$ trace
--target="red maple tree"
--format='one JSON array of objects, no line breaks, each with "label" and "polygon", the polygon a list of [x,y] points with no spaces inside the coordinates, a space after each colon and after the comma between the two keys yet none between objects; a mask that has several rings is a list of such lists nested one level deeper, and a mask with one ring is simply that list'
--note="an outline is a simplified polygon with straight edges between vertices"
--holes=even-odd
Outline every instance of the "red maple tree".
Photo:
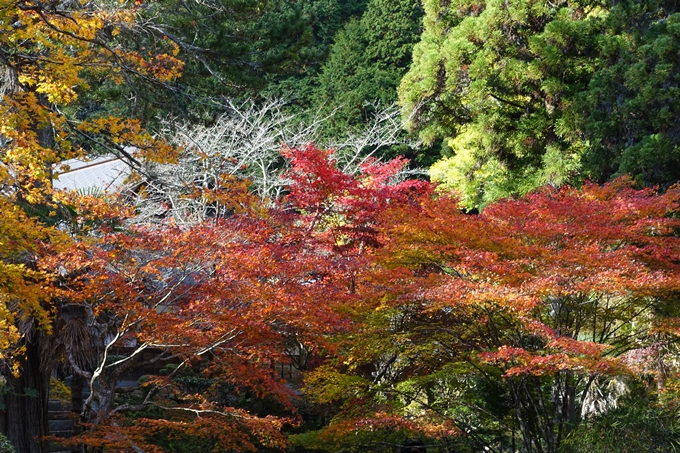
[{"label": "red maple tree", "polygon": [[[350,326],[344,309],[357,300],[355,275],[376,240],[375,218],[387,205],[403,198],[417,183],[392,184],[392,179],[405,163],[399,160],[383,165],[373,162],[365,165],[360,176],[344,174],[334,164],[331,153],[312,146],[284,152],[291,162],[290,191],[286,198],[263,204],[247,193],[247,185],[234,184],[227,198],[239,201],[225,215],[192,227],[180,227],[171,222],[116,230],[101,228],[94,236],[43,262],[44,267],[59,270],[52,296],[61,303],[60,339],[54,349],[61,352],[71,373],[86,380],[90,391],[80,413],[83,432],[68,441],[107,449],[161,451],[164,437],[189,438],[229,451],[256,450],[259,446],[281,448],[288,442],[280,429],[287,423],[298,423],[293,392],[279,374],[282,364],[304,370],[313,352],[334,347],[328,338]],[[242,401],[246,395],[268,401],[269,413],[258,411]],[[123,389],[120,382],[140,368],[147,371],[137,384]]]},{"label": "red maple tree", "polygon": [[404,430],[436,437],[452,435],[451,423],[479,448],[495,446],[474,425],[493,426],[501,438],[517,430],[528,452],[555,452],[570,430],[587,415],[586,404],[599,382],[616,377],[639,378],[643,369],[663,385],[669,374],[630,359],[630,352],[658,342],[672,342],[678,331],[672,308],[680,289],[680,240],[677,236],[680,190],[676,187],[659,196],[652,190],[635,190],[626,178],[604,186],[587,184],[581,189],[541,189],[520,199],[502,200],[475,216],[462,213],[455,197],[424,195],[417,202],[390,207],[381,218],[380,239],[385,246],[375,254],[375,272],[365,284],[373,287],[365,310],[357,315],[362,321],[361,339],[349,345],[339,367],[322,368],[308,378],[308,393],[321,401],[344,401],[345,411],[320,435],[330,443],[351,441],[363,421],[400,418]]}]

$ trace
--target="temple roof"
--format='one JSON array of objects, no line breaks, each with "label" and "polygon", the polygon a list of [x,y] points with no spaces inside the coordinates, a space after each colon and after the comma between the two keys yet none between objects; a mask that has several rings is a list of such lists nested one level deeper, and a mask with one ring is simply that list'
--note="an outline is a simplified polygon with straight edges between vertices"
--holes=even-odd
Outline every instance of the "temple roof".
[{"label": "temple roof", "polygon": [[122,184],[130,172],[129,166],[122,160],[114,156],[101,156],[89,160],[75,159],[65,161],[60,164],[59,168],[68,168],[68,170],[60,171],[58,175],[53,182],[54,189],[75,190],[102,190],[106,192],[113,192]]}]

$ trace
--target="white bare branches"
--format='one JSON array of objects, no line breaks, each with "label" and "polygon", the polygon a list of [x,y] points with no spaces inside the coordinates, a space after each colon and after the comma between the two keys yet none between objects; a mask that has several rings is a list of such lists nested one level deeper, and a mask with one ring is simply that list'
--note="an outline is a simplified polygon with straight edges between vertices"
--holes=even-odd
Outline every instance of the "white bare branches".
[{"label": "white bare branches", "polygon": [[350,130],[344,138],[325,144],[328,148],[336,150],[336,155],[340,167],[344,172],[356,173],[360,165],[375,154],[379,149],[398,144],[404,144],[414,147],[418,147],[418,142],[405,139],[403,132],[405,123],[401,115],[401,108],[395,104],[383,108],[378,104],[373,104],[372,109],[374,113],[372,119],[362,128]]},{"label": "white bare branches", "polygon": [[332,141],[321,141],[322,125],[333,116],[304,115],[311,118],[303,122],[302,115],[287,114],[283,101],[272,100],[259,104],[249,101],[239,105],[229,104],[227,112],[222,115],[210,127],[167,120],[162,134],[182,150],[178,164],[147,164],[140,186],[144,189],[135,191],[138,210],[137,223],[151,223],[170,217],[180,224],[195,224],[208,218],[228,215],[230,208],[199,194],[224,186],[229,178],[246,179],[251,180],[253,191],[264,200],[278,199],[284,192],[287,184],[285,178],[287,163],[280,152],[284,147],[295,148],[315,143],[319,146],[335,150],[335,156],[341,169],[351,173],[357,172],[360,165],[382,148],[397,144],[416,145],[404,139],[403,122],[399,108],[395,105],[381,109],[376,106],[374,118],[362,128],[349,131],[345,137]]}]

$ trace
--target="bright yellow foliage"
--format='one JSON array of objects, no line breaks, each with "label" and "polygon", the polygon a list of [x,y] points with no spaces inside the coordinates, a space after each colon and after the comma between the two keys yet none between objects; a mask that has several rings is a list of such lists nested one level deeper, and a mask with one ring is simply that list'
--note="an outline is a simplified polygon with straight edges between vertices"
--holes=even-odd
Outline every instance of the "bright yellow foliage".
[{"label": "bright yellow foliage", "polygon": [[15,347],[22,333],[16,328],[17,321],[30,317],[34,318],[42,329],[49,331],[51,314],[49,309],[44,303],[48,295],[45,289],[46,276],[34,266],[36,258],[42,253],[44,245],[49,243],[56,245],[63,242],[63,235],[52,229],[43,226],[26,216],[23,210],[5,198],[0,198],[0,270],[0,360],[12,359],[12,355],[18,351]]},{"label": "bright yellow foliage", "polygon": [[78,144],[93,139],[114,149],[135,149],[138,157],[160,160],[173,159],[173,148],[156,140],[134,119],[109,117],[92,120],[77,120],[64,113],[75,110],[72,106],[89,88],[92,80],[101,80],[121,84],[133,77],[155,83],[169,83],[179,76],[184,64],[177,58],[178,50],[172,42],[164,43],[167,54],[153,55],[146,51],[125,49],[122,34],[132,32],[137,19],[136,3],[132,2],[50,2],[38,0],[0,0],[0,360],[7,359],[22,334],[16,325],[21,318],[32,317],[43,329],[49,329],[51,313],[44,283],[46,278],[33,265],[42,248],[60,241],[63,235],[27,216],[19,206],[28,204],[51,205],[55,213],[58,201],[51,192],[52,167],[62,161],[85,154]]}]

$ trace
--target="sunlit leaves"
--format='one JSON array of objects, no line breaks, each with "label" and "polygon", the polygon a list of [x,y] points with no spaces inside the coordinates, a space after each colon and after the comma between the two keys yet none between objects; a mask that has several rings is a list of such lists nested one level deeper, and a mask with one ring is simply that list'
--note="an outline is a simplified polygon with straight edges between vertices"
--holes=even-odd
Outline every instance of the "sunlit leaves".
[{"label": "sunlit leaves", "polygon": [[102,8],[90,5],[70,4],[67,9],[30,2],[7,3],[2,9],[2,23],[10,29],[0,40],[0,51],[3,56],[3,69],[7,75],[3,89],[4,98],[0,104],[0,132],[2,136],[3,164],[12,170],[12,177],[3,179],[3,184],[14,184],[32,203],[49,196],[46,191],[50,185],[49,166],[84,152],[78,145],[84,141],[91,140],[100,145],[111,142],[114,146],[135,146],[140,154],[166,161],[171,153],[168,147],[143,131],[135,121],[104,117],[90,121],[82,121],[68,115],[69,109],[94,80],[106,79],[110,82],[121,84],[132,78],[141,77],[149,83],[164,83],[177,79],[184,65],[177,57],[177,46],[168,42],[165,46],[167,53],[153,54],[124,48],[115,37],[121,29],[131,29],[137,19],[134,10],[121,5]]},{"label": "sunlit leaves", "polygon": [[49,275],[36,268],[37,261],[42,255],[60,247],[65,241],[63,235],[39,224],[29,217],[18,207],[0,198],[0,209],[3,214],[0,219],[0,360],[12,366],[20,339],[24,333],[17,327],[20,322],[29,319],[35,319],[39,328],[47,331],[51,330],[52,312],[43,305],[48,297],[47,284]]},{"label": "sunlit leaves", "polygon": [[67,159],[85,155],[84,142],[89,150],[99,147],[117,150],[134,149],[134,157],[169,161],[174,155],[174,150],[145,131],[139,121],[108,116],[85,120],[72,115],[79,100],[95,81],[104,80],[116,84],[127,83],[130,78],[142,78],[148,83],[164,83],[176,80],[184,65],[177,57],[177,46],[168,42],[162,47],[167,53],[154,54],[126,48],[116,37],[123,31],[133,28],[138,17],[134,9],[123,2],[104,5],[80,2],[50,3],[26,1],[5,2],[0,5],[0,48],[2,80],[0,106],[0,208],[2,223],[4,252],[1,257],[0,284],[3,331],[7,334],[2,346],[3,350],[20,340],[14,324],[34,319],[45,329],[49,326],[54,313],[48,301],[50,294],[39,282],[47,277],[34,269],[41,253],[38,249],[51,243],[58,250],[65,241],[62,234],[41,225],[23,214],[16,203],[29,210],[49,212],[42,220],[51,224],[68,225],[72,234],[88,234],[95,224],[115,223],[115,217],[103,202],[84,199],[70,200],[52,193],[53,166]]},{"label": "sunlit leaves", "polygon": [[[563,401],[579,405],[575,392],[586,391],[596,376],[628,376],[629,380],[652,375],[664,382],[668,371],[656,371],[650,359],[632,360],[627,352],[670,340],[658,334],[675,332],[678,314],[671,309],[680,288],[680,251],[677,188],[661,196],[650,190],[634,190],[625,178],[604,186],[588,184],[581,189],[541,189],[521,198],[504,200],[488,206],[480,215],[463,214],[455,197],[426,195],[415,202],[388,207],[380,218],[379,232],[383,247],[374,253],[378,266],[369,278],[374,292],[364,293],[369,299],[357,314],[362,329],[346,345],[341,371],[349,376],[337,381],[338,388],[354,374],[373,380],[361,395],[395,415],[422,421],[428,408],[445,403],[433,390],[436,379],[459,379],[467,383],[457,387],[465,399],[456,401],[450,415],[456,422],[487,417],[492,404],[484,399],[477,381],[487,382],[506,393],[506,400],[493,403],[513,407],[514,426],[523,428],[525,445],[551,445],[550,452],[560,443],[560,424],[580,422],[578,417],[564,410]],[[338,416],[348,427],[362,417],[344,408]],[[337,395],[326,385],[308,388],[314,395]],[[543,428],[526,425],[533,416]],[[464,374],[452,372],[463,367],[469,370]],[[480,436],[473,445],[484,445]],[[312,375],[314,384],[323,377]]]}]

